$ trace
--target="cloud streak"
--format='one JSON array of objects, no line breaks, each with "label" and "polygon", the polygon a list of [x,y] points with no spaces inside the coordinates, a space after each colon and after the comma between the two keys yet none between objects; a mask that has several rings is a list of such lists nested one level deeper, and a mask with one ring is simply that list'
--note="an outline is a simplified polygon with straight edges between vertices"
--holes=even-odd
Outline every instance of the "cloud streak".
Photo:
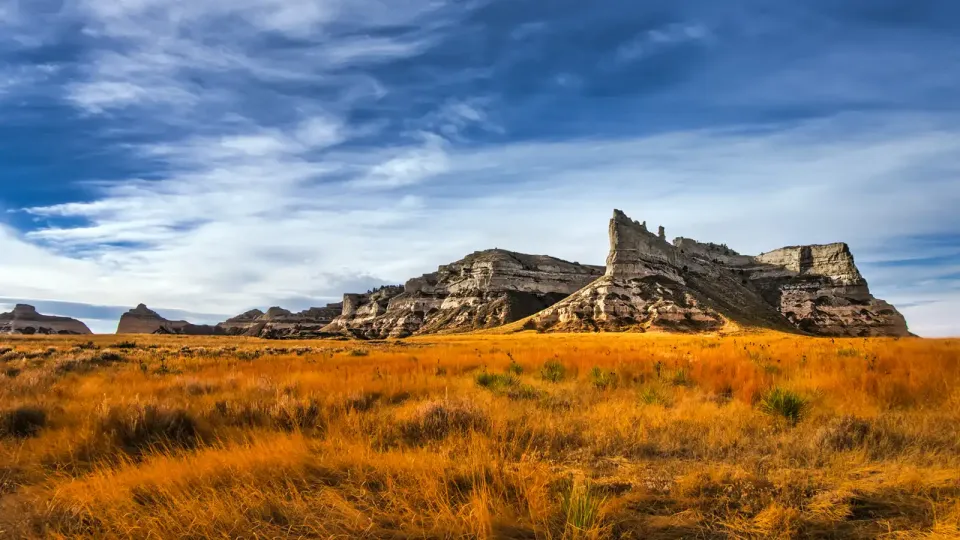
[{"label": "cloud streak", "polygon": [[[258,138],[195,141],[159,152],[180,168],[167,178],[140,182],[128,180],[105,186],[97,201],[29,209],[37,216],[86,220],[72,226],[38,228],[26,237],[43,243],[48,249],[22,245],[56,269],[73,260],[88,276],[84,281],[108,284],[110,290],[90,291],[77,300],[103,295],[122,305],[148,298],[159,305],[187,308],[198,296],[206,301],[194,307],[221,306],[232,312],[248,305],[264,305],[277,296],[332,298],[342,291],[337,286],[350,276],[372,272],[385,282],[399,282],[474,250],[495,246],[597,263],[605,257],[604,223],[612,206],[624,206],[643,219],[667,225],[668,233],[727,243],[744,252],[755,253],[788,244],[847,240],[862,261],[895,254],[881,242],[905,234],[944,234],[960,226],[953,210],[960,201],[960,190],[944,191],[950,176],[914,179],[902,172],[935,165],[946,170],[956,166],[960,138],[952,131],[928,132],[916,118],[890,118],[898,128],[876,133],[853,117],[800,125],[773,135],[726,130],[682,132],[644,138],[505,145],[472,150],[437,147],[431,153],[385,150],[377,155],[344,150],[323,154],[322,161],[309,161],[295,151],[306,149],[292,142],[304,126]],[[28,292],[49,298],[60,293],[59,279],[32,279],[25,274],[37,264],[30,262],[23,275],[1,285],[21,297]],[[419,184],[416,196],[397,200],[395,190],[412,185],[414,177]],[[824,144],[841,132],[848,142]],[[867,265],[867,277],[886,274]],[[511,172],[491,185],[497,171]],[[882,279],[879,294],[891,280]]]},{"label": "cloud streak", "polygon": [[[17,120],[0,129],[11,150],[0,149],[0,204],[11,211],[0,217],[0,290],[11,297],[118,307],[139,304],[223,315],[284,302],[296,308],[334,300],[344,292],[403,281],[479,249],[499,247],[601,264],[606,251],[605,223],[613,206],[667,228],[668,233],[723,243],[753,254],[788,244],[848,241],[878,296],[905,303],[920,333],[960,332],[936,318],[957,305],[957,245],[960,157],[957,102],[943,91],[960,81],[950,67],[956,39],[937,31],[866,25],[859,15],[796,4],[755,13],[694,2],[660,10],[602,2],[588,10],[560,1],[549,10],[507,2],[216,0],[76,0],[57,13],[25,13],[0,2],[0,113]],[[899,75],[877,65],[900,67],[917,84],[898,84]],[[43,144],[54,133],[64,133],[65,144]]]}]

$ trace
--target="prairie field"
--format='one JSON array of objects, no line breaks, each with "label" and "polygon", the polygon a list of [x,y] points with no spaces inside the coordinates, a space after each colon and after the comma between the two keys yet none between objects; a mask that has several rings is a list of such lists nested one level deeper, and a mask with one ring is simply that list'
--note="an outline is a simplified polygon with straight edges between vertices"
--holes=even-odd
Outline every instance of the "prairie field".
[{"label": "prairie field", "polygon": [[0,338],[0,538],[960,538],[960,340],[807,338],[774,333],[697,336],[625,334],[523,334],[467,335],[374,342],[320,340],[294,341],[166,336],[10,337]]}]

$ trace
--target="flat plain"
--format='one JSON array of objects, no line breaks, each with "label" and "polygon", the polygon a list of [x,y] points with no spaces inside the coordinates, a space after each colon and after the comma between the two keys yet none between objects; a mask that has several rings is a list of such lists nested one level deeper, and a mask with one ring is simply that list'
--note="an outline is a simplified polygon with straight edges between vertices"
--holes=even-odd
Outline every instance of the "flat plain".
[{"label": "flat plain", "polygon": [[640,334],[523,334],[469,335],[388,341],[267,341],[258,339],[167,336],[10,337],[0,338],[0,538],[810,538],[960,538],[960,340],[808,338],[774,333],[691,336]]}]

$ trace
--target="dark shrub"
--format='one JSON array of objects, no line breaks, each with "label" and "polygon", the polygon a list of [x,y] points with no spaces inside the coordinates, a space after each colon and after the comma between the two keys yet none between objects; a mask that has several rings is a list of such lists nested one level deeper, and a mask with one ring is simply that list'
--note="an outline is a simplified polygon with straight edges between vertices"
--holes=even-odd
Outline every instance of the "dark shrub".
[{"label": "dark shrub", "polygon": [[516,385],[519,381],[513,375],[507,374],[499,374],[483,372],[476,376],[475,380],[477,385],[494,391],[502,390]]},{"label": "dark shrub", "polygon": [[822,450],[842,451],[852,450],[863,445],[871,432],[871,424],[865,420],[850,416],[844,416],[836,419],[819,429],[814,439],[815,445]]},{"label": "dark shrub", "polygon": [[0,437],[7,437],[24,438],[36,435],[46,424],[47,417],[45,411],[36,407],[24,406],[12,410],[0,412]]},{"label": "dark shrub", "polygon": [[153,447],[166,448],[195,448],[201,439],[197,423],[189,413],[182,409],[173,409],[155,405],[132,405],[111,408],[101,420],[101,429],[111,437],[117,445],[130,454],[140,454]]},{"label": "dark shrub", "polygon": [[440,440],[453,433],[466,433],[470,431],[485,431],[489,424],[487,417],[475,404],[467,401],[437,401],[423,404],[419,409],[414,419],[407,423],[404,429],[407,440],[414,443],[426,440]]},{"label": "dark shrub", "polygon": [[539,390],[532,386],[525,384],[520,384],[507,390],[506,394],[509,399],[514,400],[531,400],[540,398],[542,394]]},{"label": "dark shrub", "polygon": [[260,426],[288,431],[303,430],[326,430],[326,420],[323,404],[315,399],[297,399],[286,396],[282,396],[274,401],[233,402],[224,400],[216,403],[208,418],[212,422],[244,427]]},{"label": "dark shrub", "polygon": [[54,371],[59,374],[64,374],[72,372],[85,373],[97,367],[102,367],[125,361],[124,357],[117,353],[109,351],[105,351],[88,356],[84,355],[71,358],[63,358],[55,363]]}]

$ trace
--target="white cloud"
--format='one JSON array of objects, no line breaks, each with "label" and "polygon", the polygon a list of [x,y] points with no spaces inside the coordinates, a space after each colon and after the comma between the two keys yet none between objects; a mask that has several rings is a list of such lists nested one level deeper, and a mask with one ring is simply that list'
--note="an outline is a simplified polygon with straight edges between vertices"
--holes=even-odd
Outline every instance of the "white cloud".
[{"label": "white cloud", "polygon": [[[353,95],[369,94],[370,78],[345,76],[337,71],[344,67],[369,64],[416,55],[432,44],[429,29],[403,36],[384,37],[371,34],[378,27],[410,24],[443,3],[426,0],[408,0],[401,11],[376,0],[195,0],[187,3],[175,0],[78,0],[77,7],[68,13],[91,39],[104,45],[91,50],[79,78],[68,87],[68,99],[88,113],[99,114],[127,107],[165,107],[168,122],[213,108],[226,101],[242,99],[244,88],[239,81],[249,77],[262,81],[308,81],[318,84],[359,85]],[[257,41],[279,36],[297,45],[273,48],[254,46]],[[211,90],[210,80],[217,82]]]},{"label": "white cloud", "polygon": [[185,90],[174,86],[148,88],[130,82],[120,81],[97,81],[95,82],[74,84],[69,89],[69,99],[87,111],[93,113],[100,113],[108,109],[134,104],[164,103],[171,104],[191,104],[197,101],[197,97]]},{"label": "white cloud", "polygon": [[633,62],[649,56],[664,48],[682,43],[701,42],[708,40],[711,36],[709,29],[705,25],[695,24],[672,24],[664,27],[657,28],[644,32],[623,44],[617,49],[617,59],[622,62]]},{"label": "white cloud", "polygon": [[[949,129],[935,129],[923,118],[890,116],[883,131],[850,116],[763,132],[699,131],[630,139],[517,144],[454,149],[435,136],[427,136],[421,146],[312,152],[307,148],[337,140],[337,125],[311,120],[272,131],[257,129],[226,138],[196,138],[162,149],[144,148],[173,165],[166,178],[105,184],[97,201],[32,209],[35,214],[57,222],[60,215],[89,222],[41,228],[24,239],[5,229],[0,235],[0,251],[10,255],[0,279],[0,288],[10,296],[117,305],[147,304],[215,313],[236,312],[283,298],[327,298],[339,296],[356,276],[398,283],[479,249],[498,247],[602,264],[606,249],[606,222],[613,207],[622,208],[634,217],[667,226],[668,235],[724,242],[747,254],[791,244],[847,240],[861,263],[909,253],[890,249],[906,235],[936,235],[958,230],[960,191],[948,173],[960,157],[960,137]],[[937,298],[938,273],[918,282],[910,270],[883,267],[866,273],[878,296],[890,293],[906,304],[917,298]],[[950,332],[936,317],[957,300],[947,298],[909,308],[911,327],[920,334]]]},{"label": "white cloud", "polygon": [[47,80],[59,71],[59,67],[49,64],[36,64],[27,66],[16,66],[12,65],[4,66],[0,66],[0,99],[7,98],[18,95],[23,91],[35,92],[34,87],[39,84]]},{"label": "white cloud", "polygon": [[895,295],[886,299],[896,306],[900,304],[899,310],[905,317],[912,332],[917,333],[924,337],[959,337],[960,333],[956,320],[956,314],[960,309],[960,292],[951,291],[899,297]]},{"label": "white cloud", "polygon": [[352,186],[366,188],[398,188],[411,186],[422,182],[446,172],[450,166],[446,151],[446,144],[443,139],[435,135],[423,134],[424,142],[421,146],[401,150],[399,154],[373,166],[366,175],[352,182]]}]

